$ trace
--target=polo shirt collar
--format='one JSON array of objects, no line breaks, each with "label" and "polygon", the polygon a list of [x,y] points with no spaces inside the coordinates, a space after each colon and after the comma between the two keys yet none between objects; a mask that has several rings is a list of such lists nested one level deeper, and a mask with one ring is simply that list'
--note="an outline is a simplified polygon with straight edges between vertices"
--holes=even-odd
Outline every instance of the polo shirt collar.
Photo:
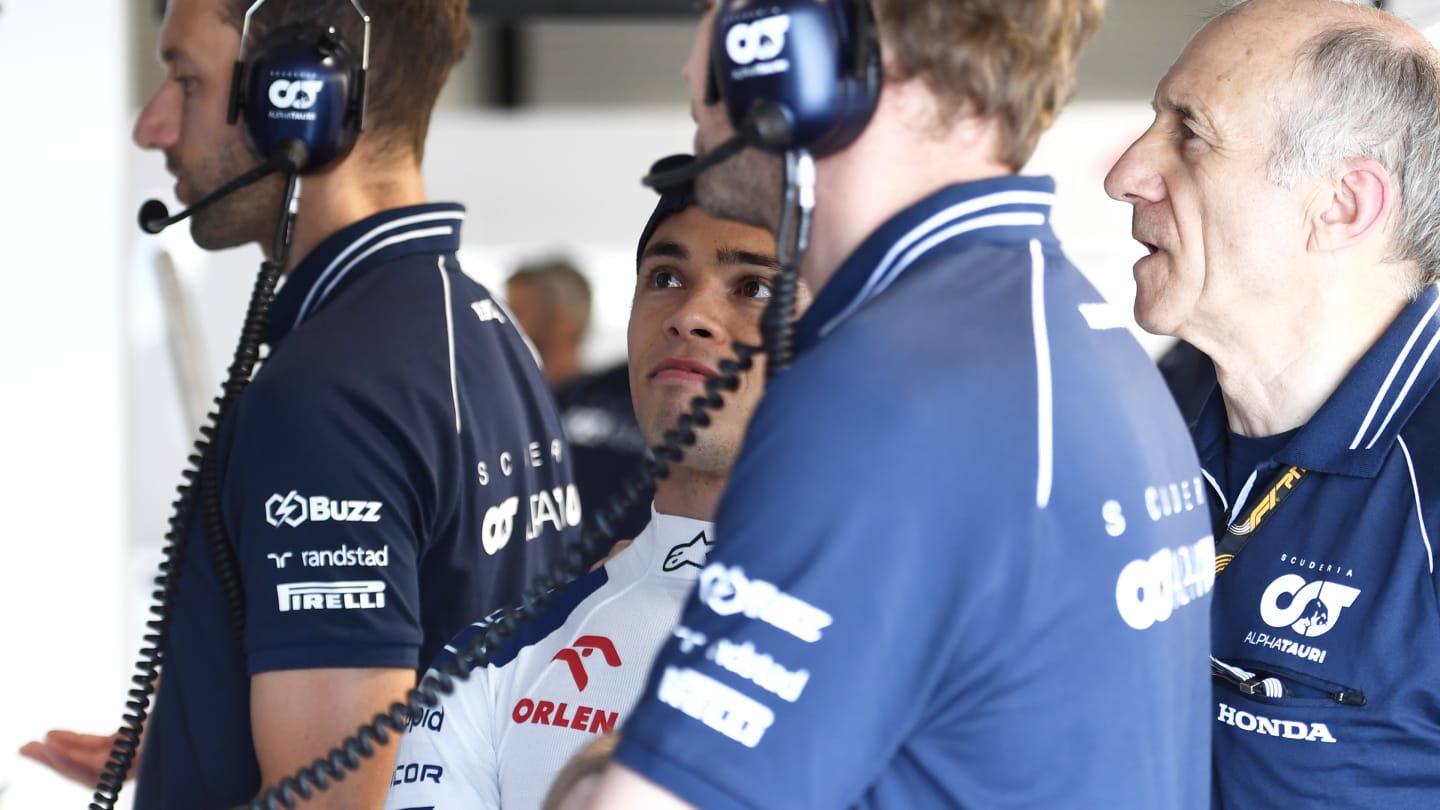
[{"label": "polo shirt collar", "polygon": [[339,290],[381,263],[414,254],[455,253],[460,245],[460,229],[466,214],[463,206],[449,203],[431,203],[383,211],[343,228],[326,239],[300,262],[281,287],[270,310],[270,322],[267,339],[272,349],[287,335],[336,296]]},{"label": "polo shirt collar", "polygon": [[[1435,351],[1440,342],[1440,288],[1432,284],[1414,301],[1407,305],[1374,345],[1363,356],[1332,395],[1276,456],[1276,461],[1320,472],[1373,478],[1378,474],[1400,430],[1440,377],[1440,360]],[[1196,444],[1208,465],[1223,449],[1223,440],[1228,423],[1223,399],[1217,391],[1210,397],[1196,424]]]},{"label": "polo shirt collar", "polygon": [[947,186],[895,215],[863,241],[826,284],[796,326],[796,345],[801,351],[817,342],[891,285],[922,258],[952,253],[977,243],[1025,243],[1031,240],[1056,241],[1049,224],[1050,210],[1055,198],[1053,180],[1047,177],[1008,176]]}]

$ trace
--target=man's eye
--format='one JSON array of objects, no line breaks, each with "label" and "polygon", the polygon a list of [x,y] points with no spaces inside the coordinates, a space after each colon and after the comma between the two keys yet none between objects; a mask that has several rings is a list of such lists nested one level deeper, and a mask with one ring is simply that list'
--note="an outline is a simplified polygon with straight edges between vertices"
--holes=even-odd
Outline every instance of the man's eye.
[{"label": "man's eye", "polygon": [[176,76],[174,80],[181,90],[183,95],[188,96],[192,95],[198,86],[198,81],[196,78],[187,76]]},{"label": "man's eye", "polygon": [[654,288],[677,288],[682,286],[679,277],[672,271],[664,269],[658,269],[650,272],[650,286]]},{"label": "man's eye", "polygon": [[747,279],[740,284],[740,294],[745,297],[767,299],[771,296],[772,290],[771,286],[769,282],[761,279],[752,277]]}]

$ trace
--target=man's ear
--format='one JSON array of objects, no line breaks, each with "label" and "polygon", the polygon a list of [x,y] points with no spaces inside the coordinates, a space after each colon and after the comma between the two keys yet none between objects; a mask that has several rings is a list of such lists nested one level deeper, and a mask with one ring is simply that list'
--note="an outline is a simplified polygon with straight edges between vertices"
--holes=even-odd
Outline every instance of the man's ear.
[{"label": "man's ear", "polygon": [[1314,223],[1311,246],[1327,252],[1342,250],[1379,234],[1384,228],[1386,219],[1395,201],[1395,191],[1390,173],[1376,161],[1366,158],[1352,158],[1346,160],[1339,172],[1321,192],[1330,194],[1328,199],[1320,198],[1322,207]]}]

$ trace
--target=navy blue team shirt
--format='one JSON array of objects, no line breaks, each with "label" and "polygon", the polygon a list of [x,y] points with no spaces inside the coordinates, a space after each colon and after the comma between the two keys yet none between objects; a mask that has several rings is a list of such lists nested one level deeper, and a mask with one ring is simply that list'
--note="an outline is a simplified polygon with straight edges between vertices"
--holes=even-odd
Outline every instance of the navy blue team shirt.
[{"label": "navy blue team shirt", "polygon": [[823,289],[798,326],[796,363],[773,381],[757,412],[720,511],[713,555],[622,736],[617,759],[685,799],[704,808],[1203,808],[1209,805],[1208,611],[1214,571],[1205,491],[1193,447],[1154,365],[1122,326],[1125,322],[1065,259],[1048,223],[1054,185],[1048,179],[1009,177],[947,187],[899,214],[869,237]]},{"label": "navy blue team shirt", "polygon": [[333,234],[299,264],[281,287],[270,313],[269,355],[223,425],[217,447],[224,524],[244,585],[246,616],[243,645],[234,635],[199,515],[186,545],[157,702],[146,736],[137,789],[136,808],[228,808],[251,799],[261,787],[250,731],[249,677],[261,672],[316,668],[418,668],[473,619],[517,601],[524,587],[581,523],[580,506],[553,402],[529,351],[489,291],[463,274],[456,257],[465,210],[456,204],[429,204],[380,213]]},{"label": "navy blue team shirt", "polygon": [[1305,426],[1275,439],[1259,461],[1244,456],[1265,443],[1229,435],[1223,398],[1212,394],[1195,427],[1196,443],[1216,495],[1209,500],[1216,521],[1244,521],[1277,476],[1295,464],[1309,471],[1286,500],[1273,509],[1216,582],[1213,642],[1216,657],[1273,687],[1253,696],[1217,680],[1211,712],[1215,738],[1216,806],[1229,809],[1274,807],[1413,808],[1440,806],[1440,591],[1433,540],[1440,537],[1440,403],[1433,387],[1440,378],[1440,294],[1432,285],[1404,310]]}]

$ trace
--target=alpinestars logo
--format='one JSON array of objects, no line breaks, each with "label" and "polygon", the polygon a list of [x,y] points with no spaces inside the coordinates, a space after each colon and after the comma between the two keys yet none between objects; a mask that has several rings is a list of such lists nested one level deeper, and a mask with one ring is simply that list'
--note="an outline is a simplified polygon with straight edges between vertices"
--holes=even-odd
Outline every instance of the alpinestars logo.
[{"label": "alpinestars logo", "polygon": [[1362,591],[1352,587],[1322,580],[1307,583],[1301,575],[1287,574],[1275,579],[1261,596],[1260,617],[1273,628],[1288,627],[1297,634],[1310,638],[1325,634],[1332,628],[1343,610],[1353,604]]},{"label": "alpinestars logo", "polygon": [[686,566],[692,566],[696,568],[703,568],[712,544],[705,532],[701,531],[691,541],[674,546],[668,552],[662,566],[662,571],[671,572]]},{"label": "alpinestars logo", "polygon": [[619,668],[622,662],[611,640],[605,637],[596,635],[586,635],[578,638],[571,646],[556,653],[552,660],[564,661],[568,666],[579,691],[584,691],[588,685],[589,677],[582,659],[592,656],[593,651],[600,651],[605,662],[610,668]]},{"label": "alpinestars logo", "polygon": [[307,521],[316,522],[337,522],[374,523],[380,521],[383,504],[377,501],[343,500],[334,500],[321,496],[302,497],[295,489],[286,494],[274,494],[265,502],[265,516],[268,524],[275,527],[286,526],[296,527]]}]

